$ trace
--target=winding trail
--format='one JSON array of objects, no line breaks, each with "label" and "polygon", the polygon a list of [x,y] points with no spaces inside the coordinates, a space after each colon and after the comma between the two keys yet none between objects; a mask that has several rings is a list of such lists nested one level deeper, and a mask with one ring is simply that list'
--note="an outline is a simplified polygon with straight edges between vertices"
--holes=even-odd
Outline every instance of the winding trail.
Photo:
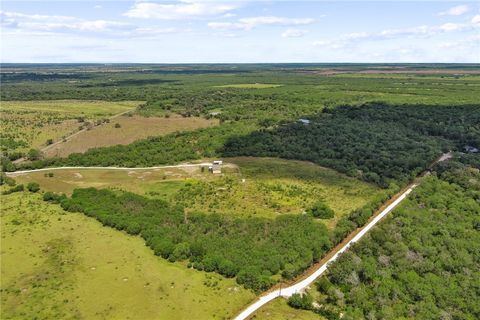
[{"label": "winding trail", "polygon": [[289,297],[295,293],[301,292],[314,282],[314,281],[326,271],[330,263],[338,259],[338,257],[354,243],[358,241],[373,227],[384,217],[390,212],[409,195],[417,185],[414,183],[409,185],[406,190],[396,197],[393,198],[394,200],[368,223],[363,227],[356,230],[353,237],[350,236],[347,241],[342,242],[333,249],[327,257],[322,260],[316,267],[314,271],[305,278],[298,281],[292,285],[284,288],[279,288],[273,291],[271,291],[261,296],[252,304],[247,307],[239,314],[235,318],[235,320],[242,320],[246,319],[250,316],[257,310],[267,303],[276,298],[281,297]]}]

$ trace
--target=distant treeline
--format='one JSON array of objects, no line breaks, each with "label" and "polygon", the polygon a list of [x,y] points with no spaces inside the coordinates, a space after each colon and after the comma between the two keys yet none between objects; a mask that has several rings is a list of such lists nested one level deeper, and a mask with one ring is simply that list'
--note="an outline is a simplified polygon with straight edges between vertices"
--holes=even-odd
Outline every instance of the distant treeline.
[{"label": "distant treeline", "polygon": [[466,145],[480,146],[480,105],[458,106],[388,105],[379,103],[371,103],[359,107],[347,106],[330,109],[324,109],[322,113],[310,118],[310,124],[295,123],[274,128],[256,131],[247,136],[236,137],[229,140],[222,151],[224,156],[244,156],[277,157],[311,161],[316,163],[385,187],[393,180],[403,183],[424,170],[441,154],[451,149],[461,149]]}]

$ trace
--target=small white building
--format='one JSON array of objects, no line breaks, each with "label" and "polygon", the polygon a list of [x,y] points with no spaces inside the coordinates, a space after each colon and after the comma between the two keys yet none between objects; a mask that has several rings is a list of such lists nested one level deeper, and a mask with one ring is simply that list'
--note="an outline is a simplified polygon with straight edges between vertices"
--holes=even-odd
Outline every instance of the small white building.
[{"label": "small white building", "polygon": [[223,163],[223,161],[221,160],[215,160],[210,167],[209,165],[209,171],[213,173],[214,174],[221,174],[221,167]]},{"label": "small white building", "polygon": [[298,122],[303,124],[306,125],[310,124],[311,121],[307,119],[299,119]]}]

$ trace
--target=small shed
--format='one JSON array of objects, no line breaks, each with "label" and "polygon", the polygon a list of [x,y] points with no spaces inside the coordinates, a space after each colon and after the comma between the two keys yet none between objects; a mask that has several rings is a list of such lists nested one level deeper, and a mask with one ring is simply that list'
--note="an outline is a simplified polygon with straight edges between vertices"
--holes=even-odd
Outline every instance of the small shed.
[{"label": "small shed", "polygon": [[468,145],[464,147],[464,150],[469,153],[478,153],[479,151],[479,149],[475,147]]},{"label": "small shed", "polygon": [[307,119],[299,119],[298,122],[303,124],[306,125],[310,124],[311,121]]},{"label": "small shed", "polygon": [[209,165],[209,171],[213,173],[214,174],[221,174],[221,167],[223,163],[223,161],[221,160],[215,160],[210,167]]}]

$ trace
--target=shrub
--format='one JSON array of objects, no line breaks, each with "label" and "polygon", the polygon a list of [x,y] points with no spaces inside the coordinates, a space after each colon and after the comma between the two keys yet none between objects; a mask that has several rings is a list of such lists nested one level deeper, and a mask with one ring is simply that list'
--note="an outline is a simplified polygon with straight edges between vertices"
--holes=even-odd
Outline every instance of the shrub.
[{"label": "shrub", "polygon": [[28,161],[29,160],[39,160],[41,157],[41,152],[37,149],[30,149],[27,154]]},{"label": "shrub", "polygon": [[288,300],[288,305],[294,308],[299,309],[303,309],[308,310],[312,309],[312,306],[313,300],[312,296],[307,293],[303,294],[298,293],[294,293]]},{"label": "shrub", "polygon": [[39,191],[40,189],[40,187],[38,183],[34,182],[29,182],[31,183],[28,183],[27,187],[28,191],[35,193]]},{"label": "shrub", "polygon": [[0,185],[8,184],[6,185],[11,186],[15,186],[16,183],[14,179],[7,176],[2,172],[0,172]]},{"label": "shrub", "polygon": [[323,202],[317,202],[314,206],[307,211],[309,214],[316,218],[325,219],[329,219],[334,217],[334,211],[330,208]]},{"label": "shrub", "polygon": [[2,192],[3,195],[7,195],[15,192],[19,192],[24,191],[24,185],[22,184],[20,184],[13,187],[8,190]]}]

